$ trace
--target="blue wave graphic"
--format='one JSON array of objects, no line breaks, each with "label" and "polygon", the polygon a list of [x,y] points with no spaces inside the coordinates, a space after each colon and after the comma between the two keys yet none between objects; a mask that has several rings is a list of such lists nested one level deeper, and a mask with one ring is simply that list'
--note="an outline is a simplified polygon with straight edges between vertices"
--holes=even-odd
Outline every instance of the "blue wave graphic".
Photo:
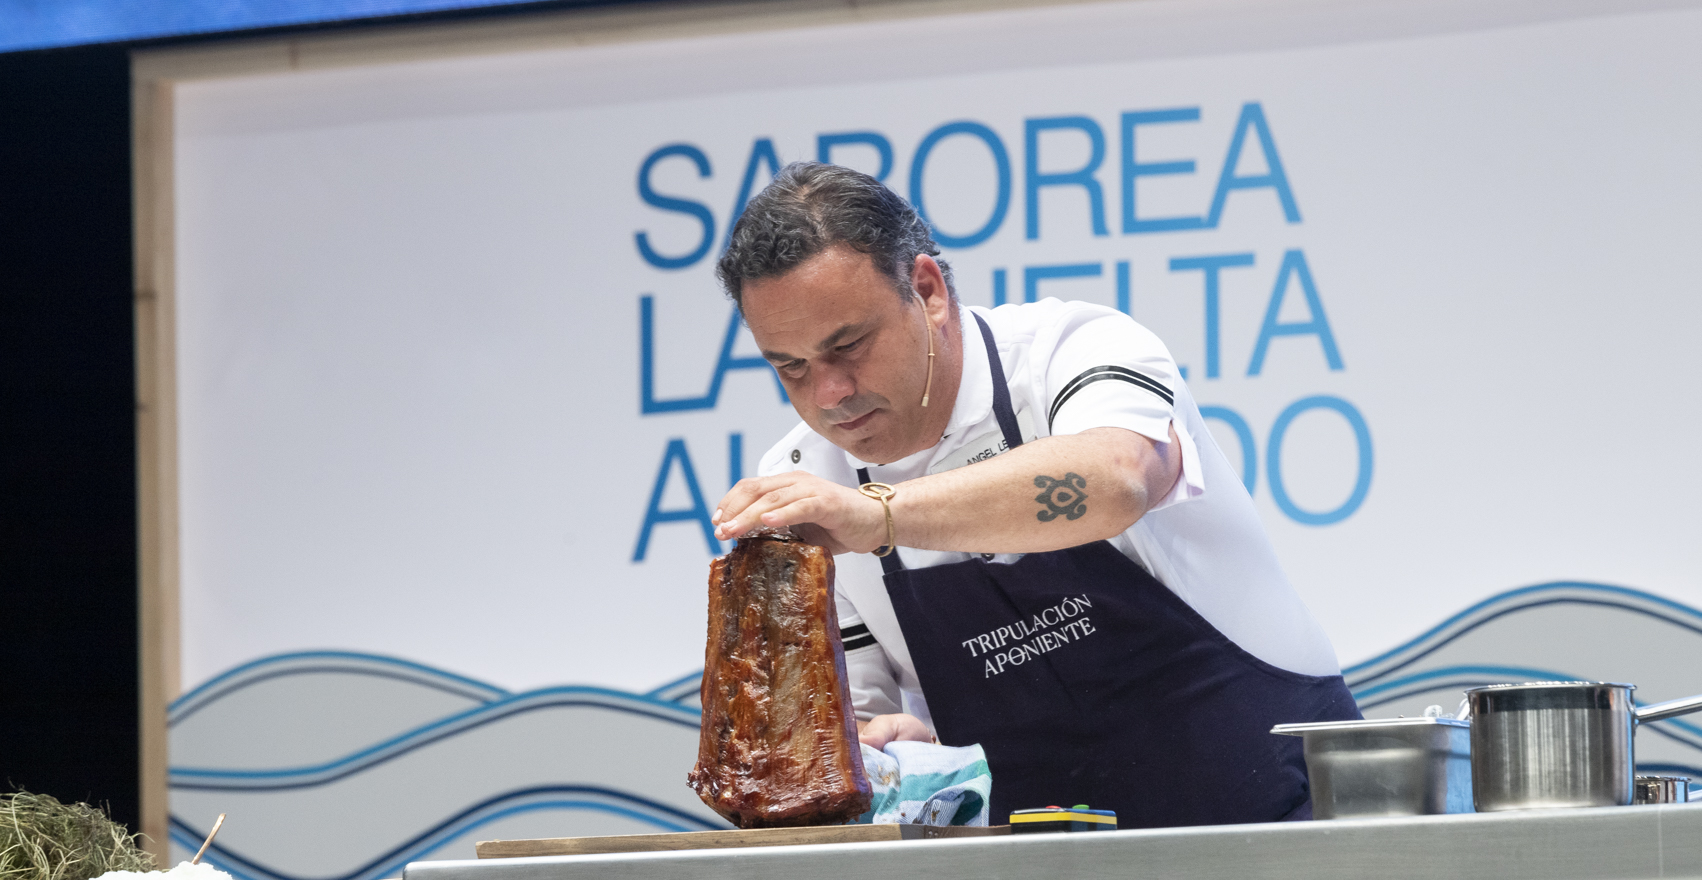
[{"label": "blue wave graphic", "polygon": [[1587,605],[1624,610],[1649,617],[1693,633],[1702,634],[1702,611],[1658,595],[1620,586],[1578,581],[1558,581],[1513,589],[1488,598],[1452,616],[1414,639],[1366,661],[1347,667],[1343,671],[1350,687],[1387,675],[1422,659],[1495,620],[1535,608],[1559,604]]},{"label": "blue wave graphic", "polygon": [[[408,660],[354,652],[311,651],[266,657],[225,672],[180,697],[170,707],[174,763],[170,772],[173,841],[187,849],[198,848],[208,809],[242,811],[251,819],[273,817],[263,835],[223,834],[207,858],[243,880],[372,880],[397,874],[407,862],[467,850],[477,830],[528,815],[544,815],[551,834],[660,832],[727,828],[683,783],[694,756],[701,715],[695,703],[702,672],[696,670],[642,694],[594,686],[560,686],[518,693]],[[325,827],[358,829],[374,807],[387,803],[397,818],[370,839],[355,831],[327,841]],[[296,849],[283,841],[312,840],[317,855],[292,864]],[[292,748],[312,761],[277,761]],[[299,739],[328,736],[319,746],[300,747]],[[347,730],[380,734],[351,742]],[[255,740],[262,744],[245,752],[240,744]]]},{"label": "blue wave graphic", "polygon": [[387,678],[410,683],[482,702],[491,702],[510,696],[510,692],[490,684],[415,662],[387,656],[345,651],[306,651],[267,656],[238,666],[207,681],[172,701],[168,708],[168,724],[174,725],[203,708],[263,682],[283,677],[315,673],[332,673]]},{"label": "blue wave graphic", "polygon": [[589,707],[636,714],[697,730],[700,726],[701,712],[643,695],[596,687],[568,686],[521,693],[420,727],[347,755],[318,765],[259,770],[173,766],[170,771],[170,785],[177,789],[203,789],[252,790],[297,788],[322,785],[368,769],[447,738],[527,712],[556,707]]},{"label": "blue wave graphic", "polygon": [[[450,842],[501,819],[523,813],[547,811],[589,811],[611,813],[652,825],[659,831],[672,832],[714,830],[724,827],[640,796],[616,790],[585,786],[541,786],[502,794],[473,805],[347,873],[322,877],[305,877],[262,864],[215,842],[204,859],[241,880],[373,880],[398,874],[407,863],[426,858]],[[175,815],[170,818],[172,841],[187,849],[198,849],[206,834]]]},{"label": "blue wave graphic", "polygon": [[697,699],[701,688],[702,670],[698,670],[650,691],[645,695],[661,700],[674,703],[687,703]]}]

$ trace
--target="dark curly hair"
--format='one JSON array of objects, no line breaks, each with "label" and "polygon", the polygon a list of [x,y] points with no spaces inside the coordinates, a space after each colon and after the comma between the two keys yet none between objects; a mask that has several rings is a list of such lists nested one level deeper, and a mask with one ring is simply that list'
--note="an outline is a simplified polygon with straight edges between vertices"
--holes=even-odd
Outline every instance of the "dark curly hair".
[{"label": "dark curly hair", "polygon": [[[750,202],[732,230],[730,244],[717,263],[716,272],[729,297],[740,306],[744,282],[783,275],[830,247],[843,244],[870,256],[877,271],[891,279],[898,295],[907,300],[912,294],[910,279],[917,254],[939,255],[940,251],[927,225],[912,206],[873,177],[845,167],[814,162],[795,162],[781,169],[772,182]],[[944,260],[938,260],[950,296],[956,296],[950,267]]]}]

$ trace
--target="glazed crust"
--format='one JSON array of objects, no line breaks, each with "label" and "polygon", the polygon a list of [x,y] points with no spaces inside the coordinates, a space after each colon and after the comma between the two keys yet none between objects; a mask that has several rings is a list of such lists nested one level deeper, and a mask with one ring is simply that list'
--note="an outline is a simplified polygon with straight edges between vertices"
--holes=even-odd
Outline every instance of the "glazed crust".
[{"label": "glazed crust", "polygon": [[799,541],[787,530],[758,529],[742,537],[731,553],[712,561],[709,582],[709,625],[701,696],[702,718],[699,757],[687,780],[709,807],[741,828],[840,824],[868,810],[873,795],[861,760],[833,594],[834,565],[826,549]]}]

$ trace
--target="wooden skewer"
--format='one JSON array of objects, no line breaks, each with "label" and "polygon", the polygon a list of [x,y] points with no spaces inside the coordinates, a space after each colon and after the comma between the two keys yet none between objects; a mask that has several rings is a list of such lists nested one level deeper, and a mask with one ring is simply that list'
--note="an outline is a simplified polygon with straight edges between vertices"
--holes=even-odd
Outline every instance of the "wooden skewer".
[{"label": "wooden skewer", "polygon": [[202,857],[209,848],[225,820],[227,814],[221,813],[218,817],[204,842],[198,851],[192,859],[190,864],[198,864]]}]

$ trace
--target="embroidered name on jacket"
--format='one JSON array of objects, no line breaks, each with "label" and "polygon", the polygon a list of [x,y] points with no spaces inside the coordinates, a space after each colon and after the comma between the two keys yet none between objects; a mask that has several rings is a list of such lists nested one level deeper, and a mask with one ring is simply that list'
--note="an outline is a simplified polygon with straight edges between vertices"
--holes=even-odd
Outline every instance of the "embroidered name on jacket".
[{"label": "embroidered name on jacket", "polygon": [[1096,632],[1086,612],[1093,607],[1090,599],[1085,595],[1066,598],[1058,604],[1033,615],[961,642],[973,657],[984,657],[984,678],[989,678],[1051,651]]},{"label": "embroidered name on jacket", "polygon": [[[933,475],[990,459],[1008,450],[1009,446],[1001,431],[996,429],[967,442],[929,467],[927,473]],[[1027,408],[1016,413],[1019,431],[1025,443],[1036,439],[1037,435]]]}]

